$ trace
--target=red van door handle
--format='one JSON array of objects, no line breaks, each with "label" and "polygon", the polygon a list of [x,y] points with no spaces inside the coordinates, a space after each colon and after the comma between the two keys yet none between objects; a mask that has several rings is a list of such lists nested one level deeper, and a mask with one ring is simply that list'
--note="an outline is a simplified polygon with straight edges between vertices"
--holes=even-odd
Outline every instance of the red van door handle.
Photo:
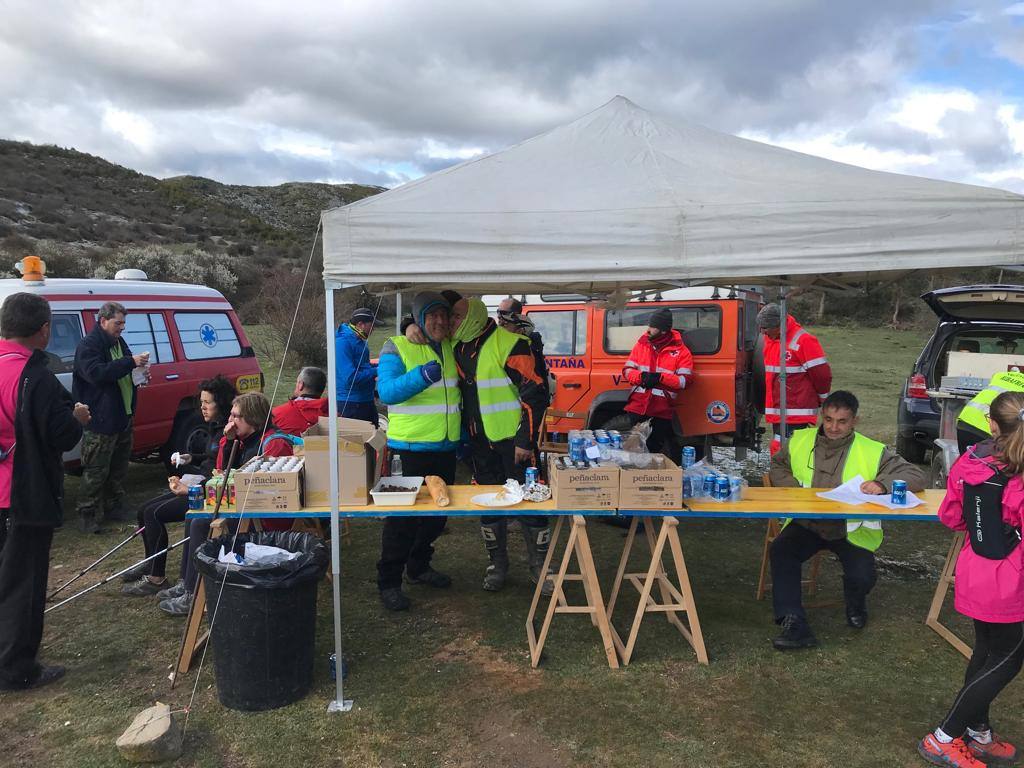
[{"label": "red van door handle", "polygon": [[582,385],[579,383],[564,383],[563,386],[564,388],[575,389],[581,388]]},{"label": "red van door handle", "polygon": [[176,380],[180,378],[180,374],[167,374],[166,376],[165,374],[165,379],[171,381]]}]

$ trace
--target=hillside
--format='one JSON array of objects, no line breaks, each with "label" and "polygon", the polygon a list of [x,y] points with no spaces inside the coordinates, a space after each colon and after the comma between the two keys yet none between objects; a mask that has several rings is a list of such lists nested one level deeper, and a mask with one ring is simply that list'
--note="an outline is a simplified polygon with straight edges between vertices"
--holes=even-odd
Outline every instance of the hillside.
[{"label": "hillside", "polygon": [[378,193],[382,188],[351,184],[290,183],[272,187],[226,185],[206,178],[184,176],[160,180],[71,149],[0,140],[0,238],[22,237],[90,248],[110,249],[129,244],[170,245],[190,244],[235,255],[259,254],[269,261],[306,252],[321,211]]}]

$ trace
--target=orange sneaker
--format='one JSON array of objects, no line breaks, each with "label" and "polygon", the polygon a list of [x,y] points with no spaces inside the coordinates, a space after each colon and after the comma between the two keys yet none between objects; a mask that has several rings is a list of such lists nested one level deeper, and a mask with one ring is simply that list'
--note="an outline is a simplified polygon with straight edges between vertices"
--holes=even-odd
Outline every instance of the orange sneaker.
[{"label": "orange sneaker", "polygon": [[951,768],[985,768],[985,764],[975,757],[961,738],[955,738],[951,742],[944,744],[939,741],[933,733],[929,733],[918,743],[918,750],[922,757],[930,763]]},{"label": "orange sneaker", "polygon": [[972,738],[969,734],[965,737],[965,741],[971,753],[979,760],[989,765],[1013,765],[1017,759],[1017,749],[1010,743],[1000,739],[993,731],[990,743],[981,743]]}]

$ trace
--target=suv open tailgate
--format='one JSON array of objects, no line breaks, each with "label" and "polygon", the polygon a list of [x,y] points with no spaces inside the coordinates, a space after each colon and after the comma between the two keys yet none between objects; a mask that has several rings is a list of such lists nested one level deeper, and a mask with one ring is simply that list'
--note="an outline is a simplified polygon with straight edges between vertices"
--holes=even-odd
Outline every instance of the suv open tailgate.
[{"label": "suv open tailgate", "polygon": [[1024,323],[1024,286],[1016,285],[977,285],[955,287],[935,290],[925,294],[921,297],[943,322],[967,321],[1016,322]]}]

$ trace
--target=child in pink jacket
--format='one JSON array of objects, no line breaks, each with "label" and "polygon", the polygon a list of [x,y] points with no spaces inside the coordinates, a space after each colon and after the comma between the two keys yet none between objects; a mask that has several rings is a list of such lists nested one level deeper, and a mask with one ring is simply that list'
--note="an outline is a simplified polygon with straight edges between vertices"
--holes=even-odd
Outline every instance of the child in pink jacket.
[{"label": "child in pink jacket", "polygon": [[[1024,658],[1024,546],[1019,540],[1024,504],[1024,392],[1004,392],[990,405],[989,422],[994,438],[971,447],[951,468],[945,498],[939,510],[940,521],[953,530],[968,531],[964,500],[967,491],[971,516],[977,515],[974,487],[985,489],[984,493],[999,493],[997,482],[1006,482],[1001,496],[1003,529],[976,542],[973,526],[957,559],[955,578],[955,609],[974,620],[975,646],[967,667],[964,683],[943,722],[917,744],[923,758],[936,765],[980,768],[987,764],[1011,764],[1018,754],[1015,746],[994,736],[989,717],[989,706],[998,694],[1020,672]],[[1000,560],[978,554],[996,538],[1001,549],[1013,548]]]}]

